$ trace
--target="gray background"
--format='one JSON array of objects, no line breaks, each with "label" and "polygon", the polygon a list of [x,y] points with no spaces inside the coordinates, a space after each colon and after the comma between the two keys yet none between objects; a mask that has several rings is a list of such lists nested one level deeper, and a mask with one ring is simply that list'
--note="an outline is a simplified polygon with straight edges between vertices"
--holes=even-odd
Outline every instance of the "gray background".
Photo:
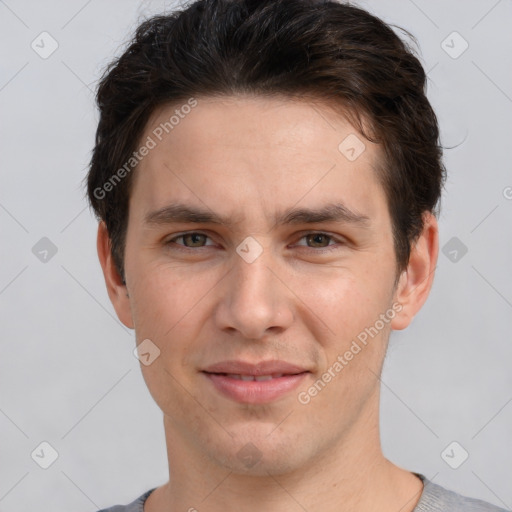
[{"label": "gray background", "polygon": [[[0,291],[2,349],[0,363],[0,511],[93,511],[108,505],[129,502],[144,491],[167,481],[167,462],[161,413],[147,391],[134,350],[134,334],[119,323],[107,296],[95,249],[96,223],[85,202],[82,182],[90,156],[97,118],[92,91],[103,68],[119,52],[137,24],[148,14],[173,8],[174,3],[116,0],[28,1],[0,0],[0,34],[3,53],[0,78],[1,152],[0,224],[2,229]],[[464,1],[377,0],[358,3],[389,22],[410,30],[419,40],[422,61],[430,76],[428,95],[439,116],[444,146],[457,146],[444,153],[449,174],[440,221],[441,248],[456,237],[440,255],[431,297],[406,331],[394,332],[382,380],[382,437],[385,454],[393,461],[452,489],[508,508],[512,507],[512,375],[510,371],[512,314],[512,175],[511,171],[512,67],[512,3],[506,0]],[[46,30],[60,46],[45,60],[31,48],[32,40],[42,46],[40,33]],[[45,440],[59,453],[56,461],[46,470],[37,465],[51,452],[38,446]],[[445,463],[459,461],[463,453],[458,444],[444,460],[441,453],[455,440],[470,456],[457,470]],[[451,32],[457,31],[470,46],[455,59],[465,43]],[[56,254],[40,252],[48,249],[46,236],[57,249]]]}]

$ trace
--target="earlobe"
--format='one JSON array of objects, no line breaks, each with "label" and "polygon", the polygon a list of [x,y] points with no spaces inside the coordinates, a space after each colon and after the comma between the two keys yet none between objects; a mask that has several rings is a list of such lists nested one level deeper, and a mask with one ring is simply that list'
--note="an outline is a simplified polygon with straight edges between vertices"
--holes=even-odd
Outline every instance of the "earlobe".
[{"label": "earlobe", "polygon": [[425,212],[423,217],[424,221],[422,232],[412,247],[407,267],[401,275],[395,293],[394,300],[402,305],[402,309],[391,322],[391,329],[400,330],[407,327],[426,301],[432,287],[435,270],[437,264],[439,236],[437,220],[431,212]]},{"label": "earlobe", "polygon": [[114,262],[111,251],[111,241],[105,224],[102,220],[98,225],[97,244],[98,255],[103,272],[108,294],[120,321],[129,328],[134,329],[131,311],[129,296],[126,285],[119,273]]}]

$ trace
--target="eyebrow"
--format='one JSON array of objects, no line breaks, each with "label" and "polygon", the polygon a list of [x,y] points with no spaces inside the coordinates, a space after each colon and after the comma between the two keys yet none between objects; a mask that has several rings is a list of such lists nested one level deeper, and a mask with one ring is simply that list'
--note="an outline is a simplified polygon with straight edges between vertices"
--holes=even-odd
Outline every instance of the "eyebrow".
[{"label": "eyebrow", "polygon": [[[307,208],[290,208],[276,215],[274,219],[275,224],[291,225],[302,224],[311,224],[325,222],[338,222],[366,227],[370,226],[370,217],[353,211],[341,203],[330,203],[317,209]],[[174,203],[148,213],[144,219],[144,223],[149,226],[155,226],[179,223],[216,224],[230,227],[241,222],[230,217],[222,216],[209,210],[181,203]]]}]

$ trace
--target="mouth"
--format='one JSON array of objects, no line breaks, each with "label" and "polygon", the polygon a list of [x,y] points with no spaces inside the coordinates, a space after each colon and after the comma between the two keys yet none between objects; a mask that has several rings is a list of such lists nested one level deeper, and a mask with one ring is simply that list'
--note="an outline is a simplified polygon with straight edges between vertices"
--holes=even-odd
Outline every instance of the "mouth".
[{"label": "mouth", "polygon": [[219,373],[218,375],[223,375],[227,377],[232,379],[245,381],[247,382],[252,381],[256,381],[260,382],[280,378],[284,376],[281,372],[280,374],[268,375],[249,375],[235,374]]},{"label": "mouth", "polygon": [[251,404],[267,404],[285,396],[298,387],[301,382],[305,379],[309,372],[288,375],[278,374],[274,376],[270,375],[263,375],[259,376],[215,373],[202,372],[213,386],[213,389],[218,393],[238,403]]}]

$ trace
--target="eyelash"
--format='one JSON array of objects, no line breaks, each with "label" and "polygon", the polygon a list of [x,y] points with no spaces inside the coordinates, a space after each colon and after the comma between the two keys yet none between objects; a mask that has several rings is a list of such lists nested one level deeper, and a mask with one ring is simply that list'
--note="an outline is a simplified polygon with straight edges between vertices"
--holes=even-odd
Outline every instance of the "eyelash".
[{"label": "eyelash", "polygon": [[[299,240],[301,240],[312,235],[322,235],[327,237],[329,241],[333,241],[338,244],[338,245],[329,245],[325,247],[319,247],[319,248],[304,246],[299,246],[312,251],[316,253],[323,253],[338,249],[339,244],[344,245],[344,241],[327,233],[318,231],[304,233]],[[192,231],[190,232],[186,232],[167,240],[165,243],[166,246],[173,246],[172,249],[175,250],[188,252],[192,250],[203,249],[211,246],[193,247],[187,247],[181,244],[176,244],[175,241],[183,238],[188,235],[192,235],[196,234],[205,236],[210,239],[208,235],[199,231]]]}]

